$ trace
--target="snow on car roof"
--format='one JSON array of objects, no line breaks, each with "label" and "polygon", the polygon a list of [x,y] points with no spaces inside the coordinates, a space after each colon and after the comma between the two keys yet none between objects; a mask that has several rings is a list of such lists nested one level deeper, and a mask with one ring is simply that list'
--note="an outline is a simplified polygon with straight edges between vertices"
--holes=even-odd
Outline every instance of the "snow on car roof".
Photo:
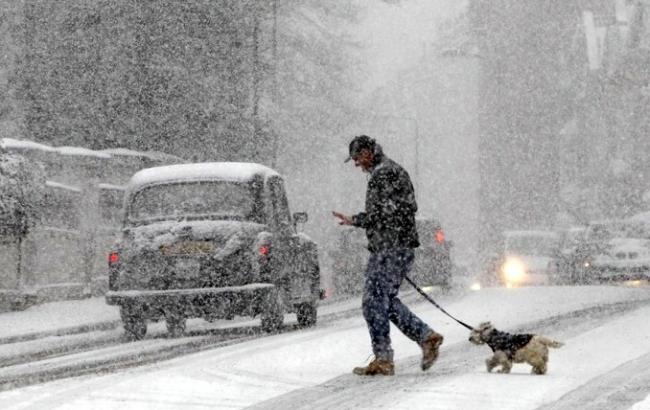
[{"label": "snow on car roof", "polygon": [[45,183],[46,186],[59,189],[63,189],[76,192],[82,192],[82,189],[78,187],[72,186],[49,180],[48,179]]},{"label": "snow on car roof", "polygon": [[107,153],[113,155],[131,156],[135,156],[150,157],[149,153],[137,151],[125,148],[111,148],[109,149],[104,149],[99,151],[102,152]]},{"label": "snow on car roof", "polygon": [[110,158],[114,156],[129,156],[147,158],[154,160],[173,162],[183,162],[183,159],[177,156],[156,151],[137,151],[124,148],[115,148],[100,150],[94,150],[82,147],[74,146],[65,146],[55,147],[28,140],[20,140],[9,138],[2,138],[0,141],[0,147],[9,150],[16,150],[20,151],[27,150],[38,150],[46,152],[57,153],[64,155],[85,156],[100,158]]},{"label": "snow on car roof", "polygon": [[115,156],[127,156],[148,158],[154,160],[163,160],[183,162],[183,159],[174,155],[164,153],[156,151],[139,151],[133,150],[126,148],[111,148],[98,151],[104,153],[106,153]]},{"label": "snow on car roof", "polygon": [[20,140],[9,138],[2,138],[0,141],[0,147],[7,149],[35,149],[49,152],[56,151],[56,149],[50,146],[32,141],[26,140]]},{"label": "snow on car roof", "polygon": [[650,246],[650,240],[646,239],[638,238],[622,238],[612,238],[609,242],[613,249],[613,251],[625,251],[629,252],[643,250],[648,252],[648,246]]},{"label": "snow on car roof", "polygon": [[79,147],[65,146],[55,148],[56,151],[63,155],[88,156],[100,158],[111,158],[110,154],[103,152],[95,151],[90,149]]},{"label": "snow on car roof", "polygon": [[257,175],[261,175],[266,179],[272,176],[280,176],[277,172],[263,165],[254,163],[226,162],[212,162],[207,163],[179,164],[155,167],[144,169],[134,174],[128,184],[127,189],[132,190],[140,186],[171,181],[196,180],[209,180],[213,179],[237,182],[245,182],[250,180]]}]

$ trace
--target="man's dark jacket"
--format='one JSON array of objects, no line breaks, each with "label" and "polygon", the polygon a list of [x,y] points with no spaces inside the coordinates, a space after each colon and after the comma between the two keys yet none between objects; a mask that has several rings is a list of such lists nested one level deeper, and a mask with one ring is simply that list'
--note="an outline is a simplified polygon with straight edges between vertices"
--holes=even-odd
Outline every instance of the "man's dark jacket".
[{"label": "man's dark jacket", "polygon": [[376,252],[399,248],[415,248],[419,246],[419,241],[415,223],[415,216],[417,209],[414,191],[409,175],[400,165],[383,155],[381,147],[377,147],[367,187],[365,211],[353,216],[353,225],[365,229],[368,240],[368,249],[372,252]]}]

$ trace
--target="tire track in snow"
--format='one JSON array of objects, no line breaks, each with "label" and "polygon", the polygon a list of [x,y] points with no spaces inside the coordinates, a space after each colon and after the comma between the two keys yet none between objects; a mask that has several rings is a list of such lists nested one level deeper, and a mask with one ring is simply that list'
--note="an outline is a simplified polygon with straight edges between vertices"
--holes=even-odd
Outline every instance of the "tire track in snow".
[{"label": "tire track in snow", "polygon": [[[394,377],[372,377],[362,378],[349,374],[338,377],[320,385],[294,391],[252,406],[253,409],[309,409],[384,408],[388,404],[382,399],[392,391],[407,391],[416,389],[419,383],[431,384],[432,380],[452,377],[473,370],[489,356],[486,350],[467,343],[456,343],[446,348],[444,344],[440,357],[432,369],[423,373],[419,368],[420,357],[416,356],[396,361],[396,366],[401,371]],[[612,320],[640,307],[647,306],[649,300],[637,300],[607,304],[576,310],[525,324],[512,329],[503,329],[512,332],[532,332],[544,334],[552,334],[559,338],[568,338],[582,333],[600,325],[605,321]]]},{"label": "tire track in snow", "polygon": [[591,380],[582,386],[566,394],[556,401],[538,408],[538,410],[573,410],[577,409],[586,410],[626,410],[636,403],[646,398],[648,394],[648,386],[650,386],[650,353],[621,365],[612,371]]},{"label": "tire track in snow", "polygon": [[[103,374],[157,362],[209,349],[223,347],[270,335],[261,330],[259,326],[244,325],[222,328],[189,330],[182,338],[168,338],[165,332],[158,332],[149,335],[142,341],[126,343],[124,336],[111,335],[99,336],[97,340],[89,340],[56,346],[50,350],[37,348],[28,353],[20,353],[0,357],[0,363],[4,362],[4,367],[0,367],[0,391],[65,378],[97,373]],[[343,319],[357,315],[360,309],[355,303],[355,307],[345,307],[341,310],[319,314],[318,325],[326,326]],[[280,332],[294,332],[302,329],[296,324],[286,323]],[[27,344],[39,341],[31,340],[15,344]]]}]

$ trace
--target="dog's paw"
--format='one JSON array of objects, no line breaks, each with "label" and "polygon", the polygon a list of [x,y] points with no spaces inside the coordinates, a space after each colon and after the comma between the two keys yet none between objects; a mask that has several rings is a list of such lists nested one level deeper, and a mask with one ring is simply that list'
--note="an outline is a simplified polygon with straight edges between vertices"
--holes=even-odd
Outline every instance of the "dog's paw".
[{"label": "dog's paw", "polygon": [[491,373],[494,367],[494,366],[491,359],[486,359],[485,361],[486,369],[488,373]]}]

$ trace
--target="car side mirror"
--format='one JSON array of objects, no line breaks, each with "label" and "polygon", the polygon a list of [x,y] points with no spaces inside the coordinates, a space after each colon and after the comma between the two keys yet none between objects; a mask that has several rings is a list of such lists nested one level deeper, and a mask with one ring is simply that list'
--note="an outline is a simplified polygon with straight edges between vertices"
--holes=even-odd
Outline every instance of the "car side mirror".
[{"label": "car side mirror", "polygon": [[297,224],[303,224],[307,222],[308,220],[308,214],[305,212],[297,212],[293,214],[293,217],[294,226],[295,228]]}]

